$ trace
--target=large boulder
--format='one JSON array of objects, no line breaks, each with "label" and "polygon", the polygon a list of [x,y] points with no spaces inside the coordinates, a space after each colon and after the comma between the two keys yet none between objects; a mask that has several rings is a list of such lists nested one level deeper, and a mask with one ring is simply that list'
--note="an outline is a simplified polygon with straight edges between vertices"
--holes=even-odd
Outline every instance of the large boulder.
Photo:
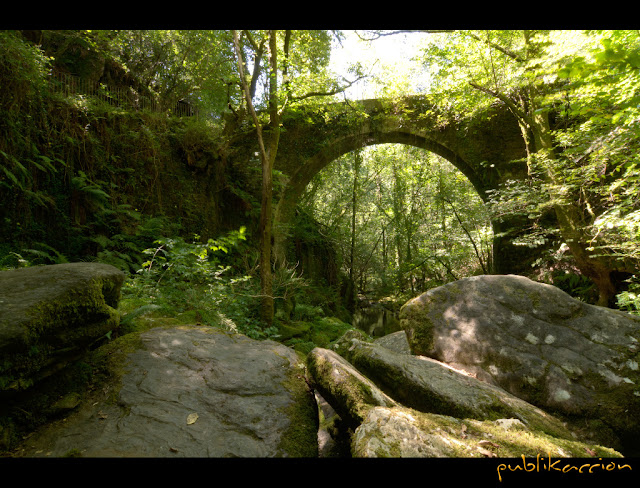
[{"label": "large boulder", "polygon": [[210,327],[184,326],[171,328],[155,328],[143,333],[128,334],[98,352],[112,361],[109,377],[119,378],[98,390],[108,392],[107,397],[90,398],[65,420],[48,426],[28,439],[19,451],[21,456],[148,457],[316,457],[318,453],[318,414],[315,400],[306,383],[304,365],[292,349],[272,341],[258,341]]},{"label": "large boulder", "polygon": [[362,422],[367,412],[371,406],[393,407],[399,404],[383,392],[370,380],[364,376],[351,364],[337,353],[331,350],[322,348],[314,348],[307,357],[307,366],[314,388],[318,390],[320,394],[335,410],[349,428],[354,428]]},{"label": "large boulder", "polygon": [[4,358],[0,367],[0,392],[26,389],[38,380],[49,375],[80,356],[90,344],[117,328],[119,324],[119,315],[116,309],[125,275],[113,266],[96,263],[69,263],[64,264],[16,269],[0,272],[0,355]]},{"label": "large boulder", "polygon": [[[386,384],[385,391],[373,380],[335,351],[317,348],[308,355],[307,362],[313,385],[322,394],[341,417],[348,419],[350,453],[351,457],[516,457],[540,454],[561,457],[578,457],[595,456],[620,457],[620,453],[612,449],[576,440],[558,421],[531,406],[523,406],[521,400],[513,399],[513,408],[506,404],[488,414],[480,404],[476,419],[467,417],[467,411],[462,411],[451,402],[456,394],[464,406],[468,407],[469,397],[461,391],[466,388],[474,389],[474,383],[463,379],[464,375],[453,372],[449,380],[436,373],[431,378],[426,374],[421,383],[428,383],[443,396],[450,397],[446,402],[420,406],[428,411],[411,408],[391,397],[404,387],[400,383],[397,390]],[[353,351],[359,349],[362,354],[383,348],[378,345],[363,346],[357,339],[350,339]],[[484,401],[476,392],[469,395],[475,400]],[[459,393],[446,393],[447,388],[452,388]],[[426,373],[435,373],[433,369],[427,367]],[[407,358],[407,354],[391,353]],[[545,417],[541,424],[537,415]],[[406,371],[410,377],[412,367]],[[424,394],[416,391],[417,396]]]},{"label": "large boulder", "polygon": [[574,421],[574,425],[600,430],[601,435],[612,431],[628,449],[637,449],[640,436],[640,342],[640,318],[622,312],[586,304],[577,300],[555,287],[514,275],[469,277],[431,290],[407,302],[401,310],[400,320],[414,354],[427,356],[465,371],[484,381],[498,386],[519,397],[548,411],[562,414]]},{"label": "large boulder", "polygon": [[429,358],[399,353],[378,344],[352,339],[345,344],[339,345],[339,353],[362,374],[393,399],[404,406],[425,412],[447,415],[459,418],[472,418],[482,420],[493,420],[506,417],[519,419],[530,428],[559,437],[570,438],[571,434],[559,419],[552,416],[496,386],[488,384],[438,361]]}]

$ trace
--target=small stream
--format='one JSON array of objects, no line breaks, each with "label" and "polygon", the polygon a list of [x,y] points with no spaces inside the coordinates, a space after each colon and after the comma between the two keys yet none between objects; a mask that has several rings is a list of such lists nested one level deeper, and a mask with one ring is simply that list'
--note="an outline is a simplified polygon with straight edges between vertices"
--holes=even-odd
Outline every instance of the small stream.
[{"label": "small stream", "polygon": [[398,317],[399,313],[391,308],[386,304],[381,302],[370,302],[365,300],[361,300],[355,313],[354,313],[352,325],[357,328],[365,332],[372,337],[381,337],[394,332],[401,330]]}]

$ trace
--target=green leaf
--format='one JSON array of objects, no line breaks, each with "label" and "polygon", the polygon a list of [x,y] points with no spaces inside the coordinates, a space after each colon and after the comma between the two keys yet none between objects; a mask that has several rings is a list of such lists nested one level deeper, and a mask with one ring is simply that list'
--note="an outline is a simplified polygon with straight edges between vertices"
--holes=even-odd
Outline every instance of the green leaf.
[{"label": "green leaf", "polygon": [[17,177],[10,171],[4,166],[0,166],[9,179],[10,179],[17,185],[21,188],[23,188],[23,187],[18,181]]},{"label": "green leaf", "polygon": [[571,68],[567,67],[564,67],[557,71],[557,76],[564,79],[568,78],[571,76],[572,72]]}]

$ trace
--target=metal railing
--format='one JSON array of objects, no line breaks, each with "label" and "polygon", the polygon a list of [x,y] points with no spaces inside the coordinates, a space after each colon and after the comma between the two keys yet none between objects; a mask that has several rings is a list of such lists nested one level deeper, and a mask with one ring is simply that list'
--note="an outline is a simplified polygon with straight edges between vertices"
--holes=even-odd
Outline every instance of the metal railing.
[{"label": "metal railing", "polygon": [[163,106],[154,98],[140,94],[130,87],[111,87],[101,83],[91,82],[86,79],[66,73],[54,72],[50,78],[50,86],[53,91],[67,97],[78,95],[83,95],[98,99],[110,105],[135,110],[156,112],[174,116],[199,116],[199,111],[187,100],[180,100],[172,104],[170,108]]}]

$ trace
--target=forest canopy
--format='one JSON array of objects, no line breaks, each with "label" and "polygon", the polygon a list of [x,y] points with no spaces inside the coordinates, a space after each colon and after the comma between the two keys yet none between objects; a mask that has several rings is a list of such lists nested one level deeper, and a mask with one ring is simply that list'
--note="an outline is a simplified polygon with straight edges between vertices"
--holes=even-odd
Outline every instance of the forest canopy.
[{"label": "forest canopy", "polygon": [[[633,312],[640,310],[638,267],[640,260],[640,33],[636,31],[421,31],[241,30],[0,31],[0,180],[2,209],[0,263],[3,268],[78,260],[98,260],[116,265],[150,287],[169,281],[168,269],[179,270],[174,285],[188,274],[206,290],[205,296],[238,304],[223,319],[252,325],[258,316],[262,325],[251,330],[271,330],[275,316],[290,313],[292,296],[302,301],[301,288],[313,286],[317,299],[313,304],[335,300],[353,314],[358,297],[406,299],[435,286],[467,276],[492,273],[493,220],[515,215],[526,219],[527,232],[519,244],[540,253],[530,276],[559,286],[580,299]],[[393,99],[427,93],[445,113],[462,120],[497,104],[507,107],[519,124],[526,149],[527,180],[510,182],[491,194],[481,196],[458,170],[436,155],[404,145],[381,145],[346,154],[312,179],[300,203],[293,235],[308,251],[330,256],[340,278],[332,283],[325,270],[324,285],[311,285],[299,265],[303,258],[277,263],[271,251],[273,208],[284,183],[274,168],[285,115],[321,110],[332,102],[353,102],[353,90],[366,82],[376,98]],[[351,59],[339,73],[331,62],[354,34],[370,46],[401,35],[415,46],[413,58],[402,58],[406,71],[395,65],[375,71],[359,59]],[[255,129],[261,153],[244,165],[225,163],[230,141]],[[71,89],[69,80],[82,80],[94,87],[90,94]],[[194,293],[191,310],[212,310]],[[163,176],[185,192],[173,196],[170,185],[161,186]],[[142,99],[149,100],[154,113],[143,112]],[[170,117],[182,112],[198,117]],[[249,308],[255,316],[242,315]]]}]

